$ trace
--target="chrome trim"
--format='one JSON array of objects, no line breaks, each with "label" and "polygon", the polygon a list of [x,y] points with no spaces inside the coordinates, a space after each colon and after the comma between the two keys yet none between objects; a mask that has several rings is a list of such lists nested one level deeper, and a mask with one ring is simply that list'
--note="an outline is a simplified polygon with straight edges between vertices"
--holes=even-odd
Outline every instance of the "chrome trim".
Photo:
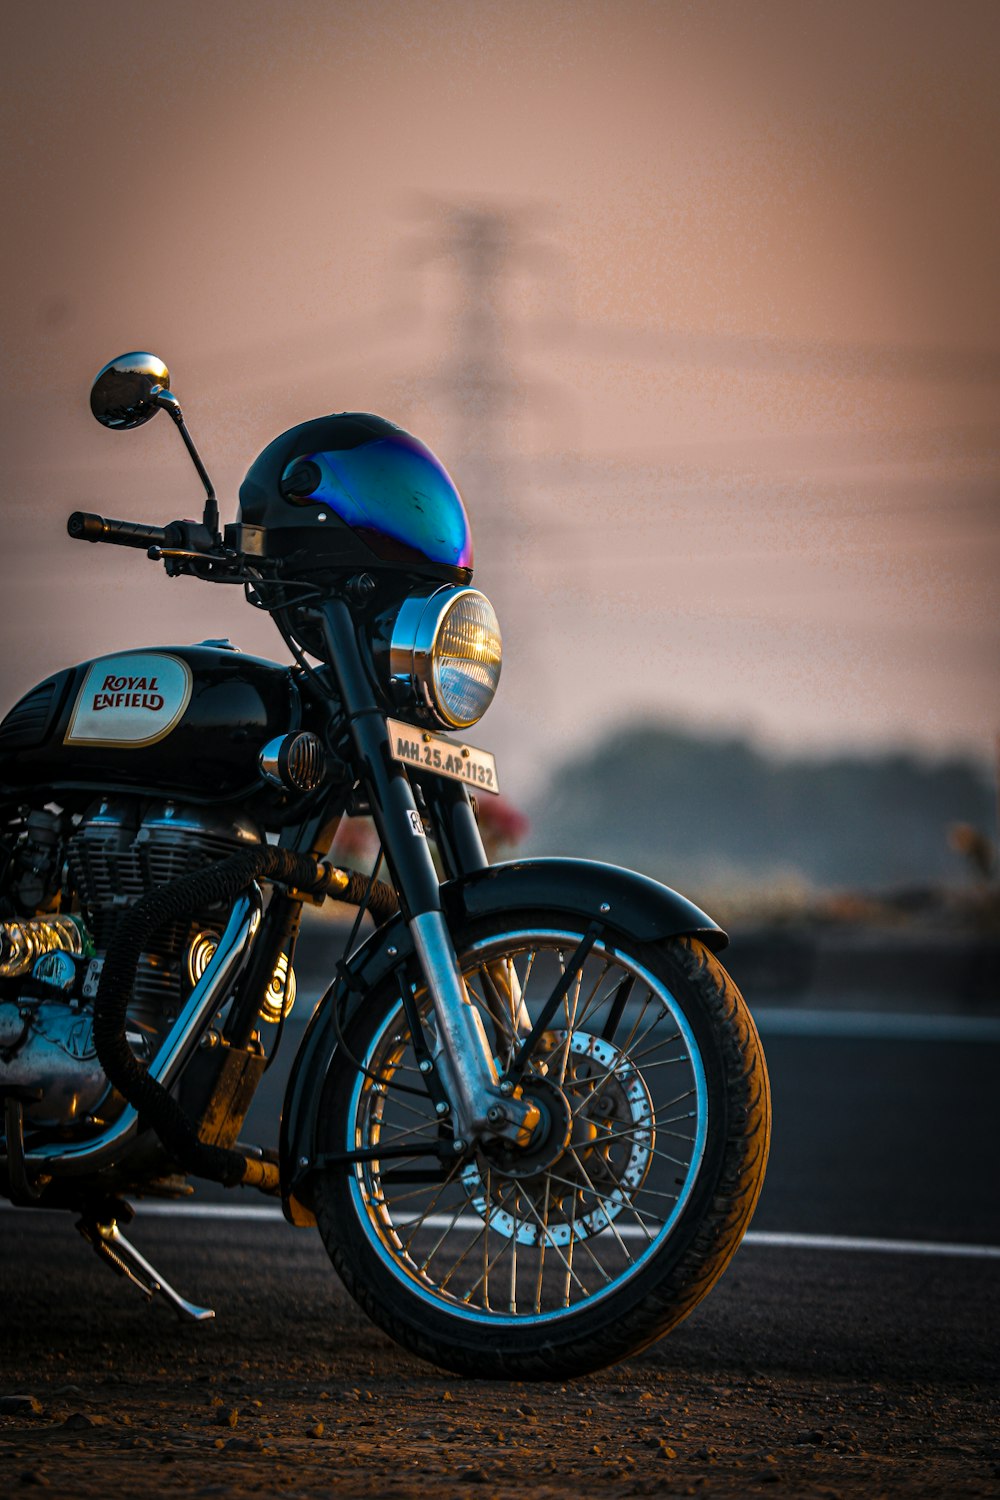
[{"label": "chrome trim", "polygon": [[414,705],[424,712],[436,723],[447,729],[466,729],[478,720],[458,721],[448,714],[438,700],[434,680],[435,647],[444,620],[452,606],[464,596],[476,596],[492,606],[481,590],[462,586],[442,585],[416,591],[407,597],[393,623],[389,648],[389,690],[393,702],[400,705]]},{"label": "chrome trim", "polygon": [[[260,925],[264,901],[256,883],[236,903],[213,958],[161,1046],[149,1069],[149,1077],[169,1088],[191,1056],[210,1022],[222,1005],[247,960]],[[109,1165],[137,1133],[138,1117],[134,1107],[128,1104],[119,1118],[95,1139],[68,1145],[62,1142],[48,1142],[26,1153],[26,1164],[50,1173],[75,1175],[87,1173]]]},{"label": "chrome trim", "polygon": [[432,607],[437,600],[439,604],[464,590],[445,585],[413,592],[406,598],[393,624],[389,652],[389,685],[393,700],[400,703],[417,699],[417,706],[429,713],[437,723],[441,721],[433,700],[430,654],[445,609]]},{"label": "chrome trim", "polygon": [[279,736],[266,743],[259,753],[258,764],[262,776],[271,784],[281,788],[299,792],[312,791],[322,784],[326,773],[326,760],[321,739],[309,730]]},{"label": "chrome trim", "polygon": [[455,1128],[457,1137],[467,1137],[483,1131],[488,1126],[488,1109],[501,1099],[496,1069],[481,1017],[469,1000],[457,963],[454,947],[443,916],[440,912],[429,912],[413,917],[408,924],[432,1002],[437,1031],[437,1058],[456,1117]]},{"label": "chrome trim", "polygon": [[258,766],[262,777],[272,785],[281,789],[285,789],[285,784],[281,775],[280,766],[280,753],[286,736],[282,735],[269,740],[261,749],[258,756]]}]

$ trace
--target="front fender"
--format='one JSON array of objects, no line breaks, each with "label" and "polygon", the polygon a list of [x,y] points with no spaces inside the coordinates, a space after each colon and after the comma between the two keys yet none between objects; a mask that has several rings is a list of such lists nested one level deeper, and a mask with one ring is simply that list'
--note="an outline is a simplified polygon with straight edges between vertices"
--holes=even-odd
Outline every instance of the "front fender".
[{"label": "front fender", "polygon": [[[674,890],[635,872],[598,862],[563,858],[540,858],[501,863],[441,886],[444,911],[453,930],[471,920],[508,912],[560,912],[601,920],[643,943],[685,935],[696,936],[714,952],[723,949],[729,941],[725,932],[700,909]],[[370,936],[347,963],[347,979],[337,979],[321,1000],[308,1026],[291,1071],[282,1112],[280,1154],[284,1213],[295,1224],[315,1222],[306,1200],[308,1164],[315,1155],[315,1119],[323,1083],[338,1043],[333,1018],[335,1007],[342,1006],[346,1021],[365,996],[412,955],[413,947],[404,919],[398,914]]]}]

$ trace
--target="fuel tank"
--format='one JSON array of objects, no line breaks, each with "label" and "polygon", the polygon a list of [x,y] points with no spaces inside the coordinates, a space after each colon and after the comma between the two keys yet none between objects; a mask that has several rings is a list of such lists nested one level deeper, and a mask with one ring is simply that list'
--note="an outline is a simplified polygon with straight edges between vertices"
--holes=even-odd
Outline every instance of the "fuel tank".
[{"label": "fuel tank", "polygon": [[30,788],[97,790],[125,789],[204,800],[247,799],[256,787],[265,792],[258,766],[258,752],[273,737],[302,727],[303,705],[293,672],[280,664],[243,654],[227,642],[207,642],[196,645],[145,648],[114,653],[57,673],[34,688],[0,721],[0,786],[7,795]]}]

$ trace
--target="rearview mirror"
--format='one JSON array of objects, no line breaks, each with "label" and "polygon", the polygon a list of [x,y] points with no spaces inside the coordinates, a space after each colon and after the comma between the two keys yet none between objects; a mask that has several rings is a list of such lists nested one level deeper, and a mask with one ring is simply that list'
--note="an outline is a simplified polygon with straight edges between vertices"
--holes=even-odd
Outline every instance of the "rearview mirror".
[{"label": "rearview mirror", "polygon": [[156,414],[160,404],[158,398],[169,393],[170,376],[167,366],[154,355],[147,352],[132,352],[121,355],[104,366],[99,372],[92,385],[90,399],[92,413],[101,424],[112,430],[125,430],[140,426]]}]

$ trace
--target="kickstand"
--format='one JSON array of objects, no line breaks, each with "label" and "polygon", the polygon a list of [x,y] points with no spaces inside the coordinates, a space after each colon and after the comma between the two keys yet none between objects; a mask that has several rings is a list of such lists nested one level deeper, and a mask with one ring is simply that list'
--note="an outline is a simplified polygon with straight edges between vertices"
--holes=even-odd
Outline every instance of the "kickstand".
[{"label": "kickstand", "polygon": [[214,1319],[215,1310],[197,1306],[181,1296],[150,1264],[119,1229],[116,1213],[129,1222],[133,1215],[124,1203],[106,1207],[100,1215],[92,1214],[80,1219],[76,1227],[101,1259],[139,1288],[149,1301],[158,1293],[168,1301],[180,1318],[201,1322]]}]

